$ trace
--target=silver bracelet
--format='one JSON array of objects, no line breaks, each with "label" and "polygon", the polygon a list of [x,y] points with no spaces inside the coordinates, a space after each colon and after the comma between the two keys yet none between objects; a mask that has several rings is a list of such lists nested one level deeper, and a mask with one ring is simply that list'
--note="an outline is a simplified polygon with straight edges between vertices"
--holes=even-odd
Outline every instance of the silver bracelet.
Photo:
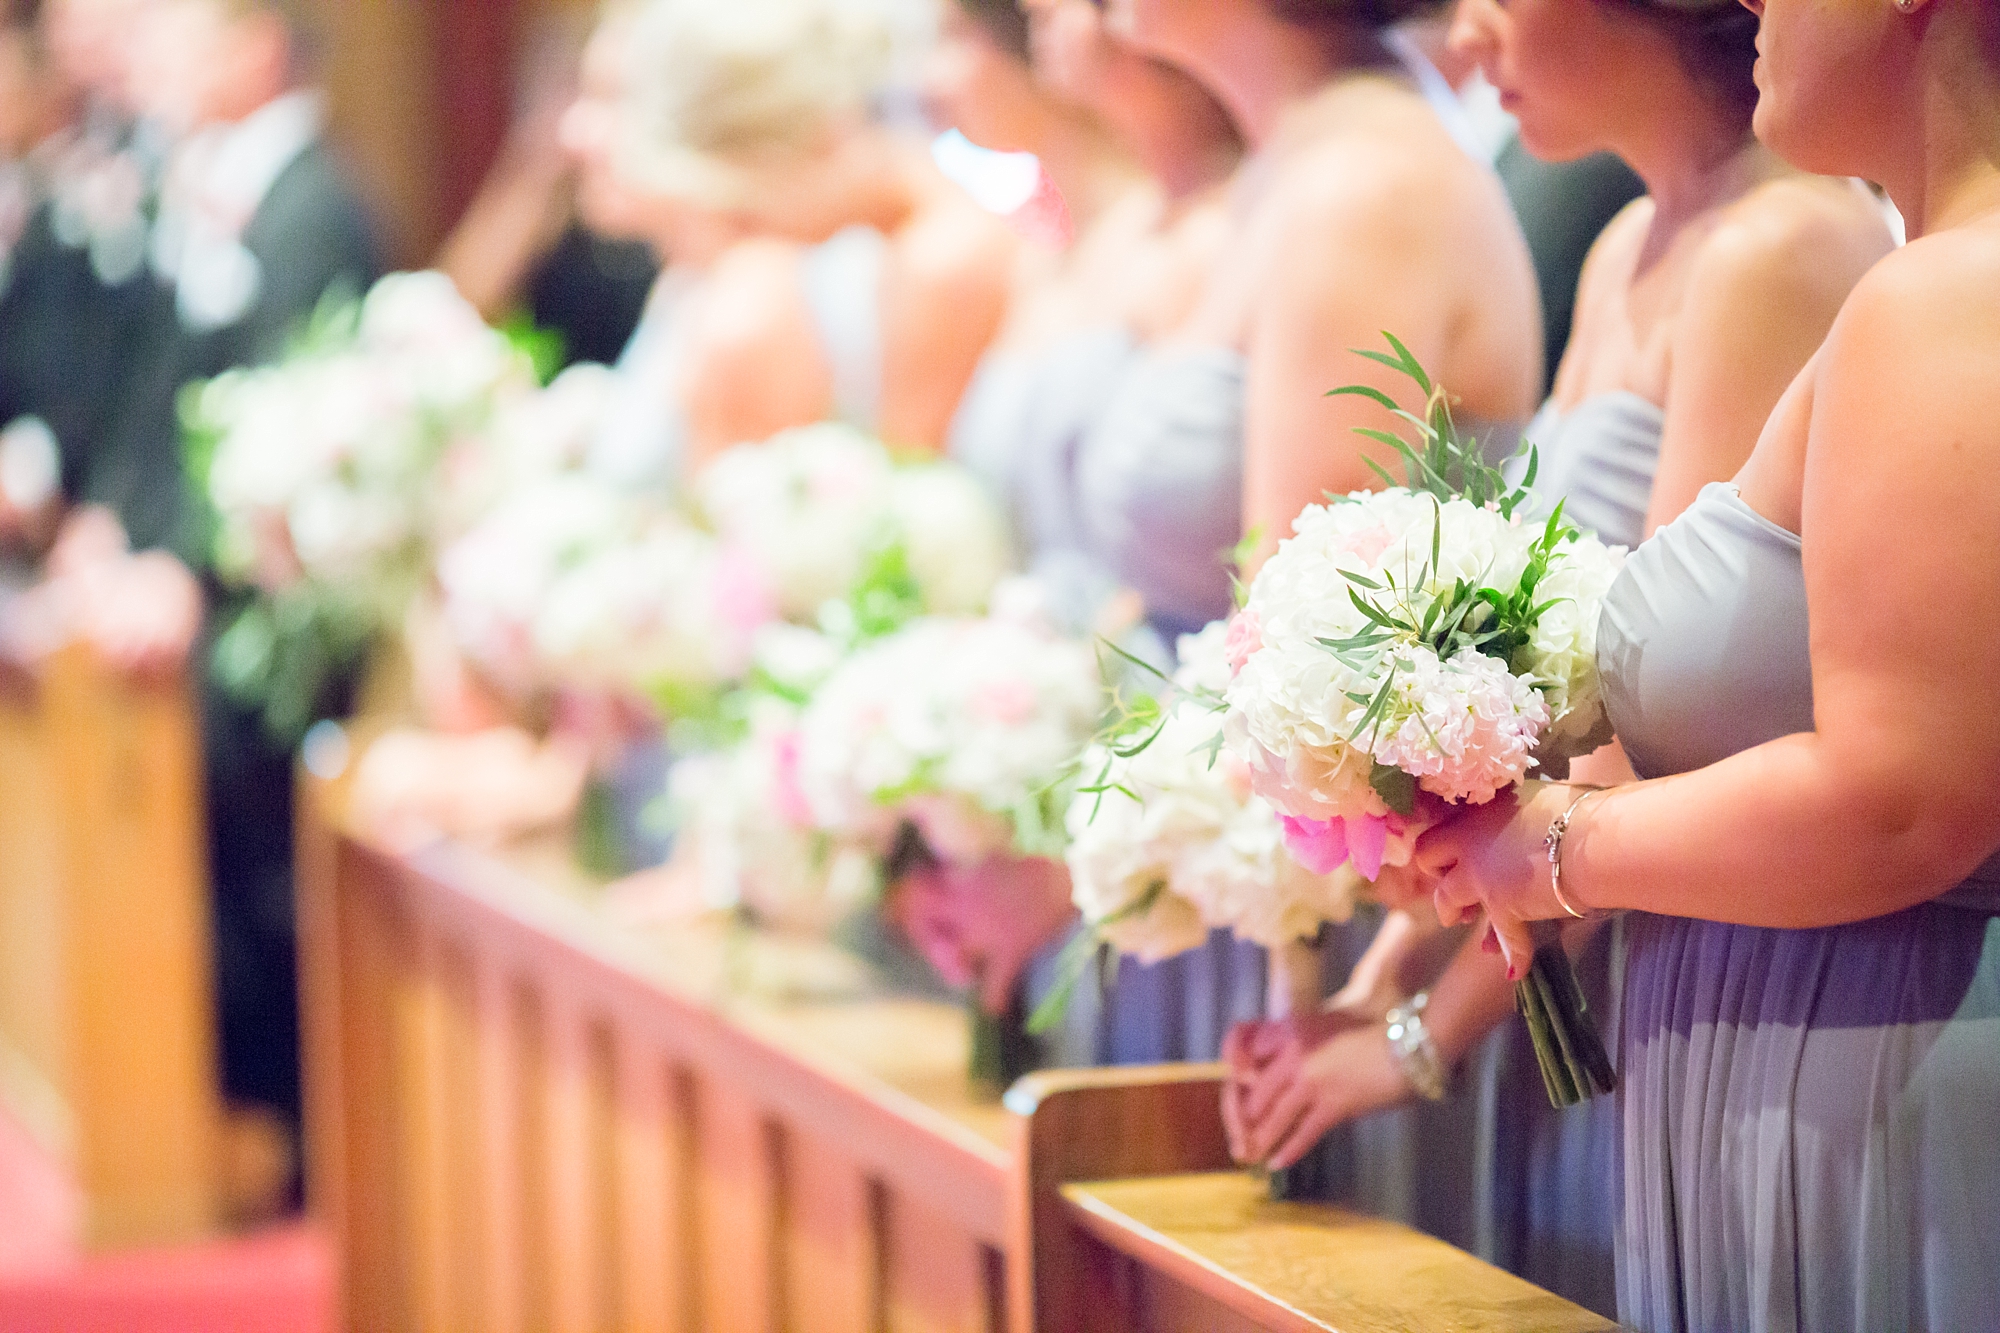
[{"label": "silver bracelet", "polygon": [[1573,918],[1586,919],[1587,913],[1577,909],[1563,893],[1561,884],[1562,866],[1561,854],[1572,817],[1586,801],[1608,789],[1594,786],[1585,790],[1564,811],[1552,821],[1545,838],[1545,847],[1551,870],[1552,891],[1559,905]]},{"label": "silver bracelet", "polygon": [[1421,992],[1405,1003],[1391,1008],[1386,1015],[1386,1035],[1392,1057],[1411,1088],[1427,1101],[1442,1101],[1446,1093],[1446,1072],[1435,1043],[1426,1029],[1422,1016],[1428,1002],[1428,992]]}]

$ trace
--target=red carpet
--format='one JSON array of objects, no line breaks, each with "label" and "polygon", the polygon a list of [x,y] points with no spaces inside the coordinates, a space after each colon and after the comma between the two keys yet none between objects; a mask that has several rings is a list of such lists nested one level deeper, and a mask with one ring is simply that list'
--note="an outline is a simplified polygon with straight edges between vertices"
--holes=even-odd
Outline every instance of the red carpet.
[{"label": "red carpet", "polygon": [[331,1245],[310,1225],[285,1226],[247,1237],[182,1248],[85,1255],[77,1244],[82,1207],[73,1185],[9,1116],[0,1111],[0,1333],[336,1333],[335,1266]]}]

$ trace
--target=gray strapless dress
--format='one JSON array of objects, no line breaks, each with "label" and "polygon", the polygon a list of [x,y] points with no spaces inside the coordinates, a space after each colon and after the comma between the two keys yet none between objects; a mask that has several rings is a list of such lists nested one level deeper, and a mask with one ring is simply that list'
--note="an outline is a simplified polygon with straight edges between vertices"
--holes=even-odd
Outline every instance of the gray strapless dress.
[{"label": "gray strapless dress", "polygon": [[[1472,1083],[1477,1100],[1479,1164],[1475,1176],[1476,1251],[1491,1262],[1609,1318],[1617,1310],[1614,1235],[1618,1206],[1618,1113],[1614,1098],[1600,1097],[1560,1110],[1550,1106],[1525,1025],[1511,1020],[1485,1042],[1472,1060]],[[1663,409],[1633,392],[1613,392],[1588,397],[1566,413],[1550,401],[1525,431],[1537,449],[1536,509],[1545,515],[1560,500],[1569,519],[1611,544],[1635,547],[1642,542],[1664,424]],[[1576,961],[1584,992],[1611,1048],[1616,1050],[1618,980],[1623,966],[1622,921],[1612,921],[1586,946]]]},{"label": "gray strapless dress", "polygon": [[[1620,1317],[1646,1333],[1992,1329],[2000,1322],[2000,903],[2000,856],[1936,902],[1853,925],[1811,930],[1764,929],[1642,914],[1631,914],[1622,1017],[1623,1203],[1619,1227],[1618,1280]],[[1813,724],[1807,609],[1798,538],[1753,512],[1729,485],[1710,485],[1690,510],[1634,555],[1608,599],[1600,629],[1600,661],[1613,720],[1637,771],[1648,778],[1686,771]]]},{"label": "gray strapless dress", "polygon": [[[953,425],[952,456],[983,477],[1008,508],[1025,566],[1039,576],[1059,617],[1077,632],[1088,632],[1109,595],[1130,587],[1146,598],[1148,642],[1135,647],[1170,663],[1175,639],[1229,613],[1232,601],[1224,557],[1240,526],[1242,442],[1242,358],[1219,348],[1139,349],[1124,330],[1104,329],[1076,335],[1035,356],[996,355],[982,367]],[[1231,1023],[1261,1013],[1265,988],[1263,952],[1219,931],[1204,948],[1149,966],[1124,958],[1094,1004],[1084,987],[1049,1055],[1054,1064],[1127,1064],[1214,1059]],[[1059,946],[1052,946],[1030,971],[1029,990],[1045,993]]]}]

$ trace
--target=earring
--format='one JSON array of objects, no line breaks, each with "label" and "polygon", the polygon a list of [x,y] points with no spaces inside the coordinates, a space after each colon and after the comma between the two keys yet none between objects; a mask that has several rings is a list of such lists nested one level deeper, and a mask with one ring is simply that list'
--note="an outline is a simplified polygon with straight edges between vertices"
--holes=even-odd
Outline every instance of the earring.
[{"label": "earring", "polygon": [[1913,14],[1918,6],[1918,0],[1894,0],[1894,6],[1901,13],[1906,15]]}]

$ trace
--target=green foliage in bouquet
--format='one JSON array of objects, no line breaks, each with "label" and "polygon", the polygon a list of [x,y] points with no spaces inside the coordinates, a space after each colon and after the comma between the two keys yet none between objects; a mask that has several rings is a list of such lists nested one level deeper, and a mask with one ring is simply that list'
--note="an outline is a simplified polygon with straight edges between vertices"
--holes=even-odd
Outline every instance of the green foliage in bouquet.
[{"label": "green foliage in bouquet", "polygon": [[[1369,623],[1353,637],[1319,640],[1349,668],[1372,676],[1386,654],[1403,645],[1422,644],[1446,659],[1468,648],[1509,663],[1530,642],[1535,624],[1558,601],[1538,599],[1537,592],[1561,546],[1578,538],[1578,530],[1564,521],[1561,503],[1551,513],[1516,586],[1507,591],[1475,586],[1461,577],[1442,595],[1427,594],[1441,552],[1443,503],[1457,498],[1496,509],[1510,519],[1528,500],[1539,462],[1532,444],[1522,444],[1525,467],[1521,484],[1510,487],[1503,472],[1486,461],[1478,441],[1458,432],[1445,391],[1433,382],[1403,343],[1385,332],[1391,352],[1356,349],[1357,354],[1408,377],[1426,398],[1423,416],[1407,412],[1390,396],[1370,386],[1343,386],[1329,394],[1368,397],[1416,429],[1417,445],[1392,432],[1358,427],[1358,433],[1394,449],[1407,473],[1401,481],[1370,459],[1369,466],[1388,484],[1431,496],[1437,511],[1429,557],[1413,579],[1383,580],[1345,571],[1350,601]],[[1517,1005],[1528,1026],[1549,1097],[1558,1108],[1616,1088],[1615,1073],[1557,930],[1541,927],[1528,976],[1517,985]],[[1392,809],[1407,816],[1415,809],[1416,781],[1400,769],[1377,763],[1370,784]],[[1348,696],[1364,709],[1349,739],[1356,740],[1380,724],[1392,695],[1397,670],[1392,662],[1377,694]]]}]

